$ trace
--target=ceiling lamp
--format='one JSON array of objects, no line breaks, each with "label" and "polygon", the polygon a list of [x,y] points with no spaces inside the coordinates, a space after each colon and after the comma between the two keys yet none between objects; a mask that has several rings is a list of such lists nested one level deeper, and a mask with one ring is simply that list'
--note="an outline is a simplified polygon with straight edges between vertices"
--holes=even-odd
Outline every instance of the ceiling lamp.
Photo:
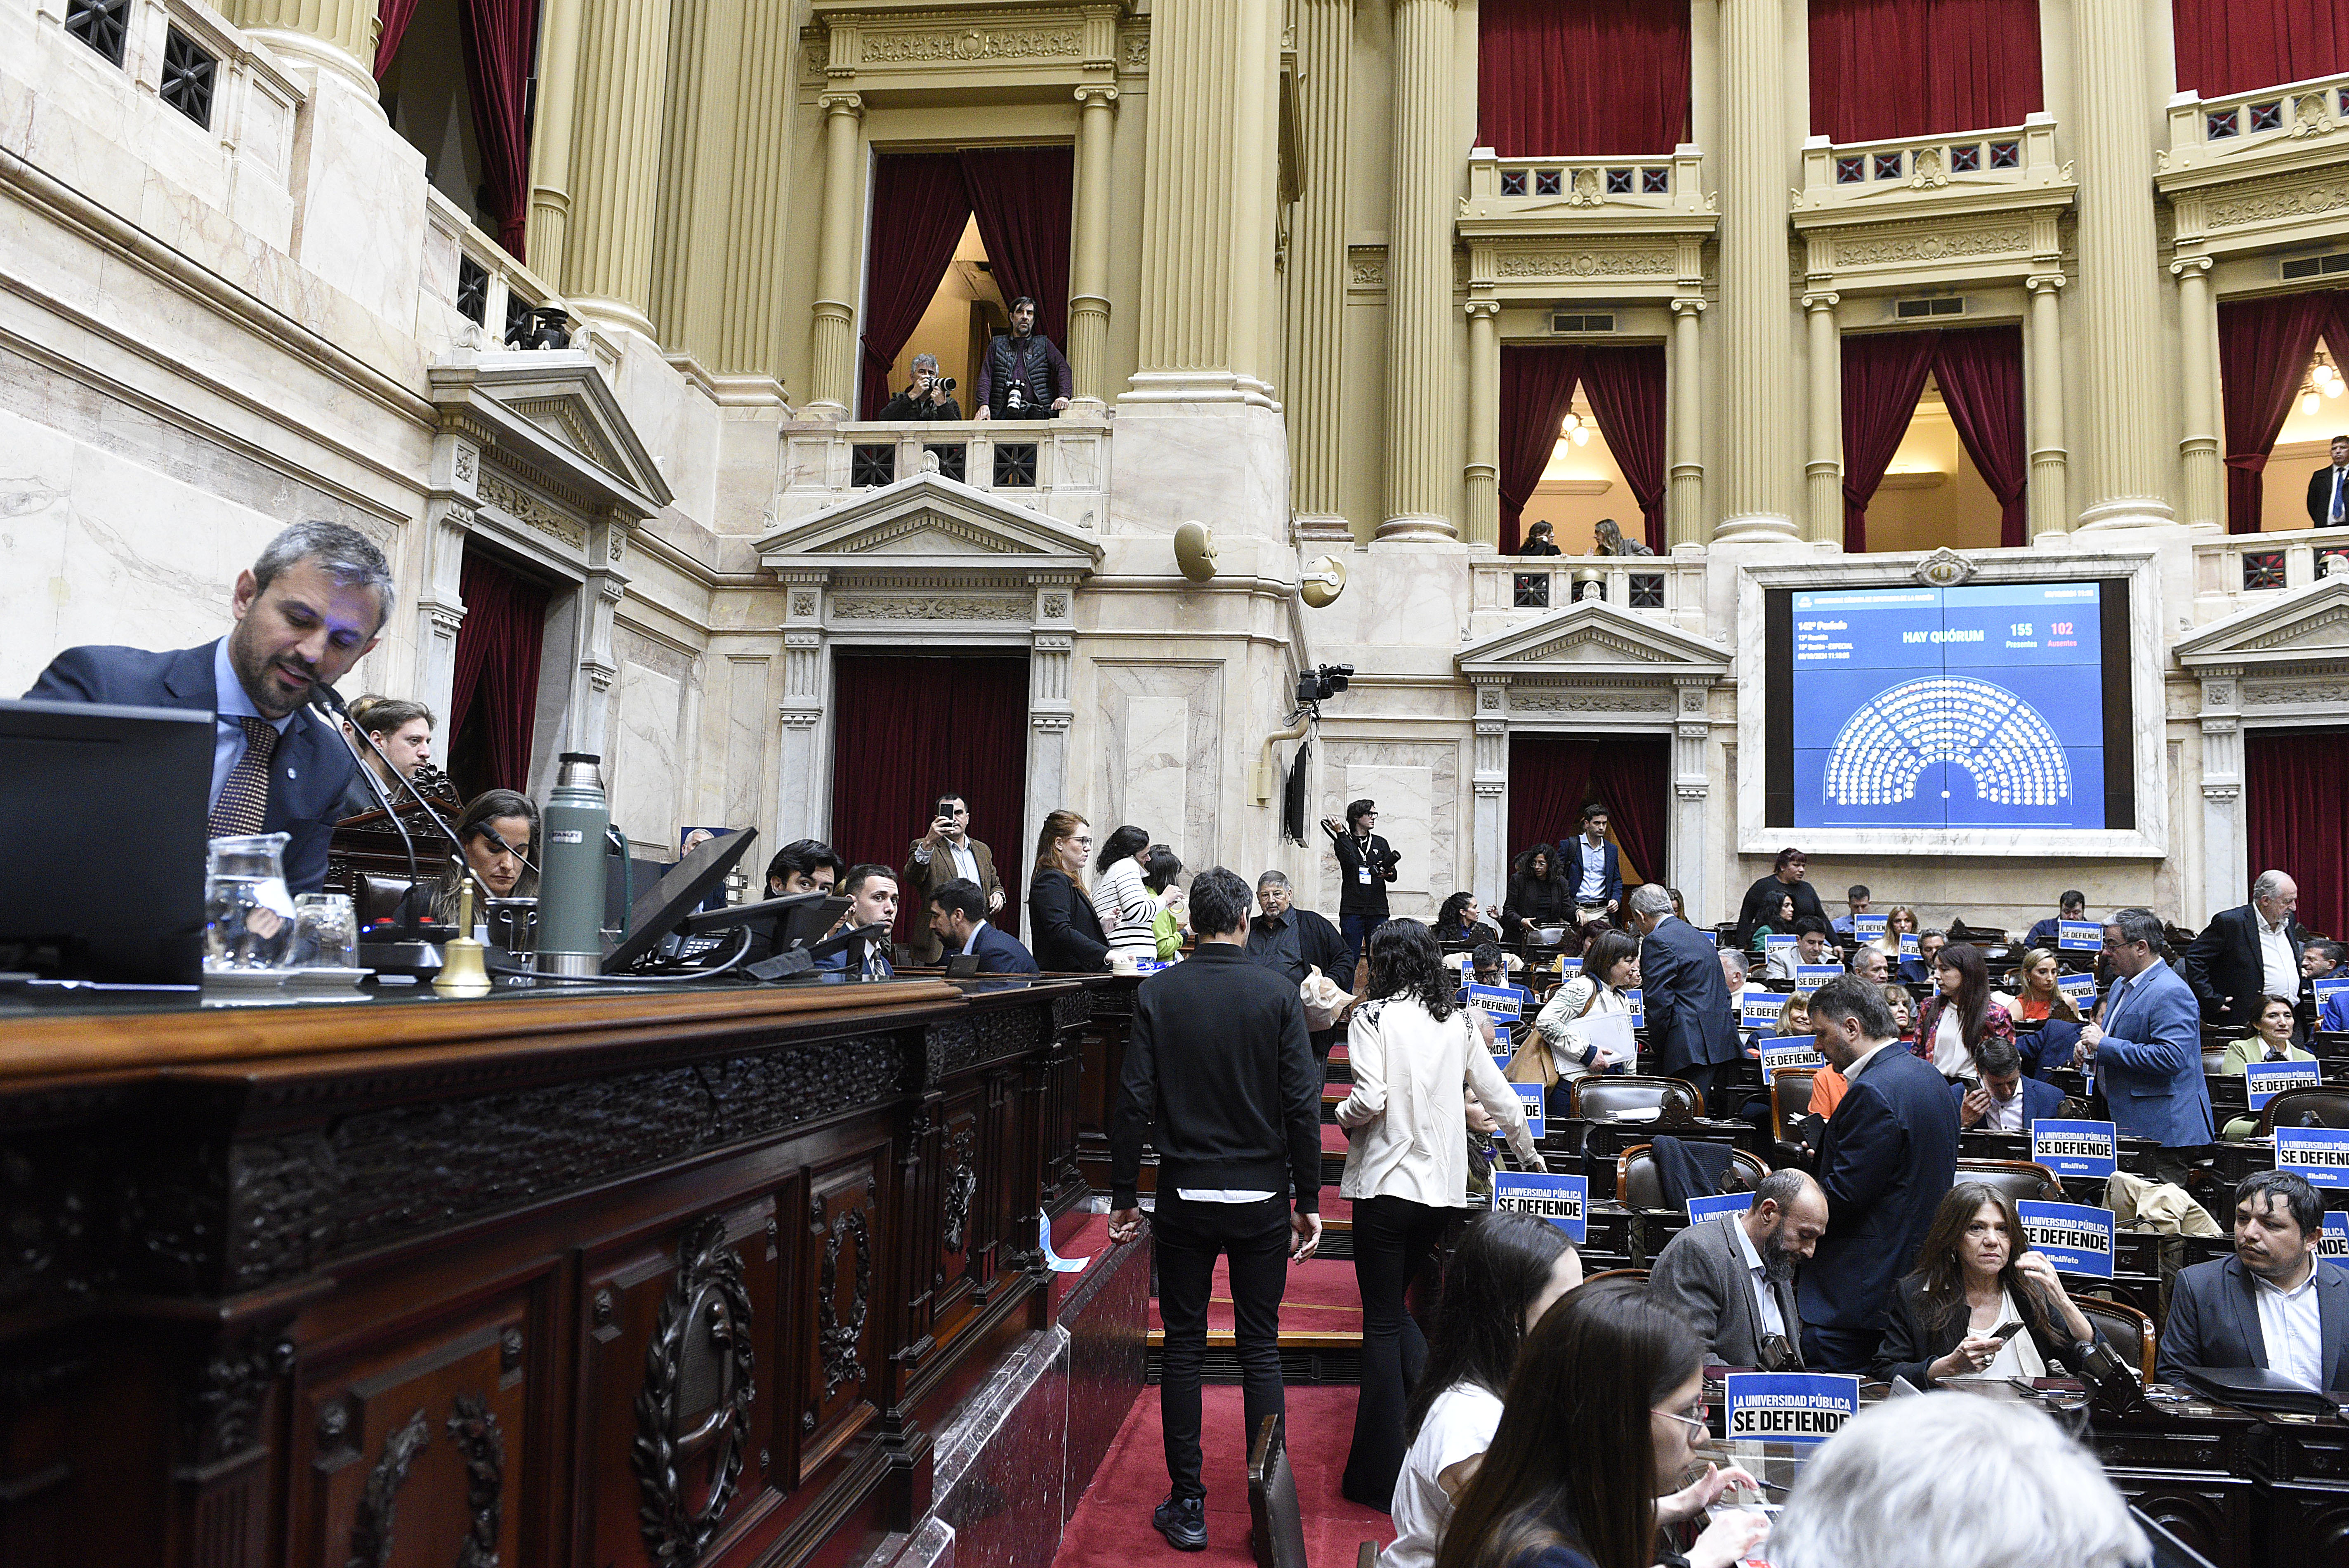
[{"label": "ceiling lamp", "polygon": [[1578,447],[1587,446],[1590,438],[1589,428],[1586,425],[1577,424],[1570,433],[1569,439]]},{"label": "ceiling lamp", "polygon": [[2304,378],[2299,399],[2299,411],[2304,417],[2313,417],[2319,411],[2321,401],[2312,376]]}]

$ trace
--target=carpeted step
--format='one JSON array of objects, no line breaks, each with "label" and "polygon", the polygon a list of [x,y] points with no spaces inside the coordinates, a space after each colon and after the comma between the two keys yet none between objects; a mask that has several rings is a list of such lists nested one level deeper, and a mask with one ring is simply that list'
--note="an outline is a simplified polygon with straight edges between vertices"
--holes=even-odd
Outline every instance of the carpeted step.
[{"label": "carpeted step", "polygon": [[[1318,1256],[1289,1266],[1280,1310],[1282,1343],[1318,1346],[1360,1346],[1361,1325],[1361,1300],[1351,1263]],[[1219,1256],[1214,1271],[1208,1312],[1209,1344],[1230,1345],[1234,1319],[1227,1257]],[[1163,1338],[1158,1302],[1154,1296],[1149,1315],[1149,1344],[1157,1347]]]}]

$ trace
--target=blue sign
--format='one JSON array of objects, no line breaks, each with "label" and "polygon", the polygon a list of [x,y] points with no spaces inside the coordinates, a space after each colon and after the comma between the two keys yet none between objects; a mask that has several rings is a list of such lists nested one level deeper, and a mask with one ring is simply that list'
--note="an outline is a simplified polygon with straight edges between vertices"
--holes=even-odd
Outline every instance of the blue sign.
[{"label": "blue sign", "polygon": [[1531,1137],[1537,1140],[1546,1136],[1546,1088],[1544,1085],[1516,1083],[1510,1086],[1523,1103]]},{"label": "blue sign", "polygon": [[2275,1130],[2275,1169],[2299,1174],[2315,1186],[2335,1188],[2349,1187],[2349,1130],[2277,1127]]},{"label": "blue sign", "polygon": [[2097,993],[2093,973],[2058,976],[2057,991],[2085,1016],[2092,1013],[2095,1006]]},{"label": "blue sign", "polygon": [[2349,1213],[2334,1211],[2328,1211],[2324,1213],[2317,1253],[2319,1259],[2349,1269]]},{"label": "blue sign", "polygon": [[1133,963],[1134,972],[1138,975],[1148,975],[1170,967],[1175,960],[1163,960],[1155,958],[1136,958]]},{"label": "blue sign", "polygon": [[2311,981],[2312,994],[2316,1006],[2321,1013],[2327,1003],[2333,996],[2349,989],[2349,977],[2335,978],[2326,977]]},{"label": "blue sign", "polygon": [[1562,983],[1578,976],[1581,972],[1581,960],[1578,957],[1562,957],[1557,960]]},{"label": "blue sign", "polygon": [[1775,956],[1782,952],[1790,951],[1797,945],[1800,939],[1798,934],[1769,934],[1764,936],[1764,948],[1765,958]]},{"label": "blue sign", "polygon": [[1761,1068],[1765,1086],[1772,1082],[1775,1071],[1784,1068],[1820,1069],[1827,1066],[1826,1058],[1817,1048],[1816,1036],[1780,1037],[1759,1043]]},{"label": "blue sign", "polygon": [[1842,966],[1837,964],[1813,965],[1797,964],[1794,973],[1795,995],[1807,997],[1829,980],[1842,975],[1845,972]]},{"label": "blue sign", "polygon": [[2116,1221],[2112,1211],[2097,1207],[2019,1199],[2016,1205],[2030,1248],[2043,1253],[2059,1272],[2108,1279],[2113,1278]]},{"label": "blue sign", "polygon": [[1900,934],[1899,945],[1899,955],[1902,960],[1920,958],[1920,934],[1915,932],[1905,932]]},{"label": "blue sign", "polygon": [[1741,1022],[1745,1028],[1775,1028],[1786,998],[1785,995],[1749,985],[1743,993]]},{"label": "blue sign", "polygon": [[1636,1031],[1646,1026],[1643,995],[1640,988],[1633,988],[1621,993],[1629,1006],[1632,1026]]},{"label": "blue sign", "polygon": [[2101,948],[2101,923],[2096,921],[2058,921],[2057,947],[2059,951],[2097,953]]},{"label": "blue sign", "polygon": [[1521,1017],[1525,1006],[1530,999],[1526,993],[1514,986],[1496,986],[1471,984],[1464,987],[1462,999],[1468,1006],[1478,1007],[1490,1017],[1513,1021]]},{"label": "blue sign", "polygon": [[1587,1216],[1588,1183],[1588,1176],[1495,1171],[1494,1174],[1494,1208],[1495,1212],[1526,1213],[1547,1220],[1558,1227],[1577,1245],[1587,1244]]},{"label": "blue sign", "polygon": [[2289,1088],[2318,1087],[2322,1080],[2322,1068],[2320,1062],[2286,1060],[2279,1062],[2248,1061],[2243,1068],[2250,1109],[2260,1110],[2278,1093]]},{"label": "blue sign", "polygon": [[1754,1193],[1747,1191],[1709,1196],[1692,1197],[1685,1201],[1692,1225],[1725,1213],[1744,1213],[1750,1212],[1754,1201]]},{"label": "blue sign", "polygon": [[2033,1130],[2033,1159],[2061,1177],[2108,1179],[2116,1170],[2116,1129],[2113,1122],[2038,1118]]},{"label": "blue sign", "polygon": [[1726,1436],[1730,1441],[1744,1440],[1818,1443],[1832,1438],[1857,1411],[1859,1377],[1849,1375],[1802,1373],[1731,1373],[1725,1377]]},{"label": "blue sign", "polygon": [[1863,913],[1853,916],[1853,935],[1859,942],[1872,942],[1881,939],[1887,933],[1889,915],[1880,913]]}]

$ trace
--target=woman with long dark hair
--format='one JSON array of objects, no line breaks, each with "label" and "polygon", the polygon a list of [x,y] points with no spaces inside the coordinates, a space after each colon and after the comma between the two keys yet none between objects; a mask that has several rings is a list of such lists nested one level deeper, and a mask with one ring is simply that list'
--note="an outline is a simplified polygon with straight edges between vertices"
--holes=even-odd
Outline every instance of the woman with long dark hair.
[{"label": "woman with long dark hair", "polygon": [[[1504,1413],[1483,1460],[1459,1496],[1437,1555],[1437,1568],[1649,1568],[1660,1559],[1659,1529],[1702,1514],[1732,1483],[1754,1484],[1744,1471],[1707,1466],[1695,1482],[1681,1483],[1706,1434],[1702,1377],[1704,1344],[1682,1317],[1646,1300],[1640,1288],[1610,1283],[1572,1291],[1531,1330],[1506,1398]],[[1739,1510],[1716,1518],[1685,1555],[1690,1568],[1724,1568],[1740,1561],[1767,1528],[1762,1515]]]},{"label": "woman with long dark hair", "polygon": [[1519,1161],[1536,1171],[1547,1169],[1530,1134],[1522,1103],[1492,1061],[1470,1016],[1454,1003],[1456,982],[1425,925],[1400,918],[1378,926],[1369,943],[1369,999],[1355,1009],[1349,1028],[1350,1093],[1335,1112],[1350,1140],[1340,1192],[1351,1204],[1354,1263],[1363,1315],[1362,1373],[1352,1443],[1342,1483],[1344,1496],[1371,1508],[1389,1506],[1403,1455],[1404,1404],[1426,1358],[1426,1342],[1403,1307],[1409,1286],[1449,1222],[1466,1213],[1467,1147],[1463,1120],[1464,1087],[1501,1127]]},{"label": "woman with long dark hair", "polygon": [[1473,945],[1500,941],[1498,935],[1490,925],[1483,923],[1483,913],[1474,893],[1463,889],[1449,895],[1441,905],[1433,928],[1434,936],[1440,944],[1450,945]]},{"label": "woman with long dark hair", "polygon": [[1081,881],[1092,846],[1088,820],[1073,811],[1062,808],[1049,813],[1040,832],[1029,892],[1031,926],[1031,951],[1042,972],[1099,972],[1108,968],[1108,941],[1098,914]]},{"label": "woman with long dark hair", "polygon": [[1550,845],[1544,842],[1523,851],[1514,862],[1508,892],[1499,916],[1504,932],[1513,938],[1524,939],[1529,927],[1565,927],[1572,925],[1573,903],[1566,877],[1557,872],[1557,858]]},{"label": "woman with long dark hair", "polygon": [[1156,945],[1153,926],[1160,905],[1145,886],[1149,834],[1138,826],[1122,825],[1109,834],[1096,855],[1094,889],[1097,913],[1104,913],[1111,959],[1154,959]]},{"label": "woman with long dark hair", "polygon": [[1979,1078],[1973,1056],[1986,1038],[1998,1038],[2014,1044],[2014,1028],[2006,1009],[1992,998],[1985,961],[1979,947],[1951,942],[1942,946],[1935,959],[1936,994],[1926,998],[1919,1014],[1917,1034],[1911,1047],[1913,1054],[1931,1063],[1948,1080]]},{"label": "woman with long dark hair", "polygon": [[1445,1271],[1424,1368],[1404,1413],[1403,1436],[1410,1444],[1393,1491],[1391,1509],[1397,1539],[1381,1556],[1381,1568],[1433,1568],[1436,1546],[1451,1513],[1453,1501],[1492,1439],[1524,1337],[1556,1301],[1582,1282],[1580,1257],[1556,1225],[1533,1216],[1495,1212],[1479,1217],[1464,1231]]},{"label": "woman with long dark hair", "polygon": [[[453,865],[444,872],[434,899],[435,914],[443,923],[453,924],[459,915],[460,883],[469,876],[484,897],[525,898],[536,896],[539,878],[528,862],[535,859],[540,823],[539,810],[530,798],[512,790],[493,788],[476,796],[460,815],[455,828],[465,862],[462,873]],[[488,914],[481,897],[475,898],[472,913],[476,926],[485,923]]]},{"label": "woman with long dark hair", "polygon": [[[2069,1361],[2095,1338],[2095,1331],[2071,1299],[2048,1259],[2025,1248],[2024,1232],[2012,1197],[1989,1183],[1970,1181],[1954,1185],[1942,1201],[1919,1252],[1915,1269],[1894,1288],[1887,1333],[1878,1352],[1872,1375],[1888,1382],[1897,1375],[1920,1389],[1944,1377],[1982,1375],[2033,1378],[2046,1376],[2049,1365]],[[2023,1328],[2000,1338],[2001,1326],[2016,1323]]]}]

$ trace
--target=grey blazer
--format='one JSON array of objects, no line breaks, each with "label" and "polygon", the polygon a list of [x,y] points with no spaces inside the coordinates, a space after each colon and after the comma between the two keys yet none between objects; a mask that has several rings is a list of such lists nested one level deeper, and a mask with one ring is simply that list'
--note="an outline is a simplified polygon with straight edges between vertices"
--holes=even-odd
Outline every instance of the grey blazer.
[{"label": "grey blazer", "polygon": [[[2269,1365],[2253,1279],[2238,1258],[2230,1256],[2197,1264],[2180,1271],[2173,1283],[2167,1323],[2159,1338],[2158,1371],[2164,1378],[2174,1378],[2178,1368],[2188,1367],[2263,1367]],[[2316,1264],[2322,1361],[2326,1390],[2349,1388],[2349,1272],[2320,1260]]]},{"label": "grey blazer", "polygon": [[[1760,1367],[1762,1330],[1743,1245],[1732,1228],[1741,1222],[1737,1215],[1721,1215],[1687,1228],[1672,1238],[1652,1265],[1648,1289],[1650,1300],[1683,1316],[1708,1341],[1710,1357],[1718,1363],[1737,1367]],[[1786,1333],[1790,1357],[1780,1370],[1802,1370],[1801,1343],[1802,1328],[1795,1292],[1791,1281],[1773,1286]]]}]

